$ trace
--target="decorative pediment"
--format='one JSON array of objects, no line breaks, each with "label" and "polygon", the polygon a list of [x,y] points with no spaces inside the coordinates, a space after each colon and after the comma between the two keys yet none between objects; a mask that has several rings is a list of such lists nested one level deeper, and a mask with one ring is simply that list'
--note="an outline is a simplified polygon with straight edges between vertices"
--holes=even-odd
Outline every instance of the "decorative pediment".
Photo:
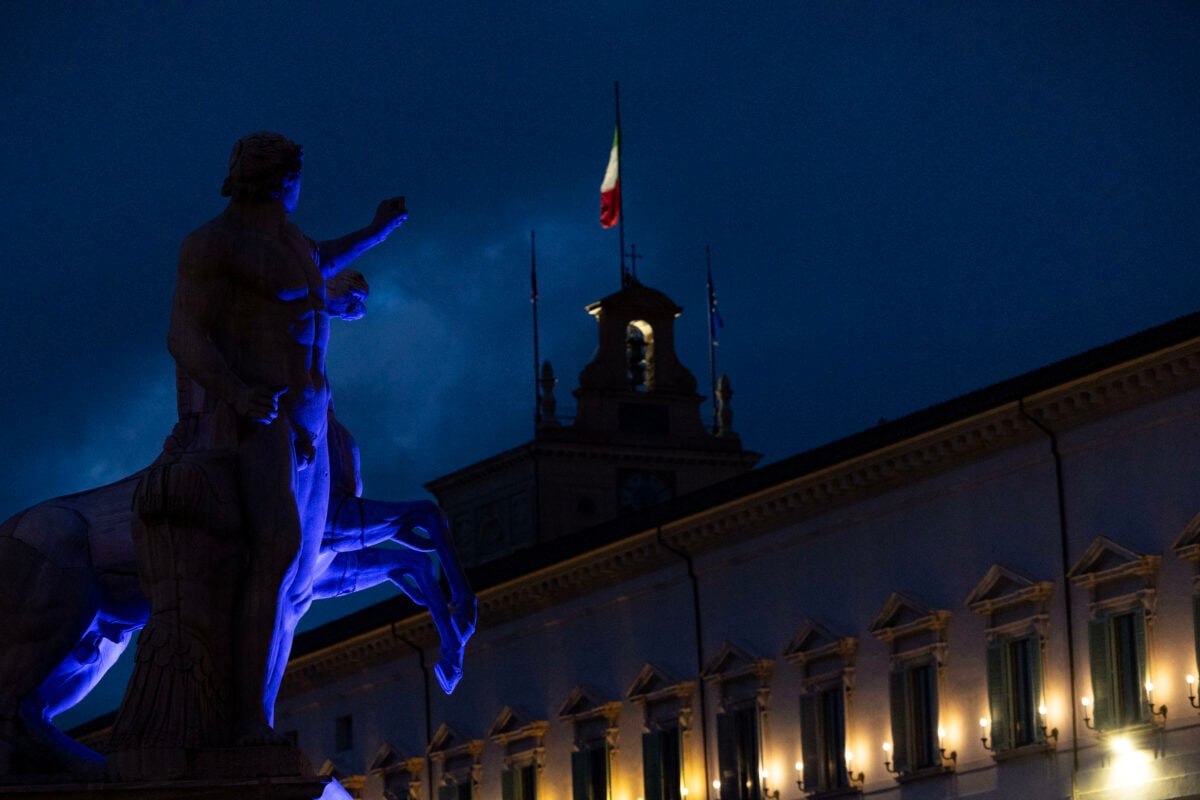
[{"label": "decorative pediment", "polygon": [[377,749],[368,767],[369,772],[374,773],[393,769],[407,760],[399,755],[389,743],[385,742]]},{"label": "decorative pediment", "polygon": [[548,728],[548,721],[531,721],[528,715],[518,709],[509,706],[505,706],[487,732],[487,736],[498,744],[505,745],[526,738],[537,738],[540,746],[540,739],[545,733]]},{"label": "decorative pediment", "polygon": [[318,776],[334,779],[349,796],[355,800],[362,797],[365,781],[365,775],[355,774],[344,765],[333,759],[326,759],[317,771]]},{"label": "decorative pediment", "polygon": [[620,703],[613,702],[607,703],[602,703],[595,699],[595,695],[582,686],[576,686],[558,711],[557,715],[560,719],[581,720],[602,717],[615,719],[619,713]]},{"label": "decorative pediment", "polygon": [[640,671],[637,677],[626,693],[627,699],[636,703],[641,703],[671,696],[678,696],[682,688],[686,690],[689,696],[694,686],[694,682],[682,682],[650,663],[646,663]]},{"label": "decorative pediment", "polygon": [[436,758],[443,757],[448,757],[464,753],[475,755],[482,754],[483,741],[479,739],[465,739],[461,737],[447,724],[443,723],[436,730],[427,749],[429,755]]},{"label": "decorative pediment", "polygon": [[367,771],[372,774],[387,773],[405,769],[414,775],[419,775],[424,767],[424,759],[420,757],[406,757],[399,754],[389,742],[385,742],[378,748],[370,763]]},{"label": "decorative pediment", "polygon": [[695,681],[680,681],[652,664],[646,662],[626,694],[627,699],[643,707],[645,729],[650,730],[660,730],[676,726],[685,731],[691,727],[691,701],[696,688]]},{"label": "decorative pediment", "polygon": [[753,703],[762,711],[766,709],[770,679],[774,666],[774,660],[755,658],[734,644],[725,641],[705,665],[701,675],[704,680],[719,687],[722,709],[729,710],[744,707]]},{"label": "decorative pediment", "polygon": [[1183,559],[1195,562],[1200,562],[1200,513],[1190,520],[1174,543],[1173,549],[1177,556]]},{"label": "decorative pediment", "polygon": [[751,656],[744,650],[728,641],[722,643],[715,655],[704,665],[701,676],[707,682],[722,682],[741,677],[752,675],[764,680],[771,674],[774,662],[769,659],[758,659]]},{"label": "decorative pediment", "polygon": [[600,703],[592,694],[582,687],[577,686],[559,710],[558,718],[572,722],[574,729],[575,746],[582,749],[604,742],[612,749],[616,749],[618,728],[617,723],[620,714],[621,702]]},{"label": "decorative pediment", "polygon": [[943,632],[949,623],[950,612],[941,610],[932,610],[920,603],[898,592],[893,592],[871,624],[869,630],[875,637],[887,642],[914,634],[927,631]]},{"label": "decorative pediment", "polygon": [[1053,592],[1053,583],[1047,581],[1035,582],[997,564],[991,567],[984,577],[967,598],[966,605],[973,611],[982,615],[989,615],[1000,609],[1023,605],[1036,605],[1040,611]]},{"label": "decorative pediment", "polygon": [[1068,578],[1076,585],[1087,588],[1093,588],[1102,584],[1134,578],[1152,579],[1157,573],[1161,560],[1160,556],[1138,554],[1122,546],[1103,536],[1097,536],[1076,564],[1068,573]]},{"label": "decorative pediment", "polygon": [[833,657],[839,657],[845,661],[852,661],[857,651],[857,637],[839,637],[811,619],[807,619],[795,633],[783,653],[784,657],[798,666],[804,666],[810,662]]}]

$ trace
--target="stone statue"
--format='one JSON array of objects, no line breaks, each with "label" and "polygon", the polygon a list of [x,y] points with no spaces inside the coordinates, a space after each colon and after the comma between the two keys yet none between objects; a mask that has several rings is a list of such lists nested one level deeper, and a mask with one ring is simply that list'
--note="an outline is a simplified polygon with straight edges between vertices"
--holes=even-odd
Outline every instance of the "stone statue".
[{"label": "stone statue", "polygon": [[[114,485],[38,505],[0,525],[0,693],[0,776],[17,772],[95,773],[96,756],[53,729],[48,720],[85,696],[144,624],[134,675],[114,731],[117,750],[150,752],[229,745],[279,745],[270,724],[295,625],[312,600],[392,580],[417,602],[428,606],[442,639],[442,658],[434,669],[445,692],[452,691],[460,676],[463,646],[475,627],[475,600],[456,561],[442,513],[430,502],[390,503],[362,499],[356,444],[335,418],[324,368],[330,314],[353,320],[364,312],[366,281],[343,267],[407,219],[402,197],[381,204],[371,225],[332,242],[316,244],[285,219],[299,200],[301,149],[278,134],[254,134],[236,144],[223,193],[232,198],[225,212],[187,238],[182,249],[169,343],[178,365],[180,420],[155,465]],[[158,764],[157,778],[194,773],[195,763]],[[444,569],[452,594],[448,602],[437,582],[437,567]],[[389,539],[407,546],[400,550],[373,547]]]}]

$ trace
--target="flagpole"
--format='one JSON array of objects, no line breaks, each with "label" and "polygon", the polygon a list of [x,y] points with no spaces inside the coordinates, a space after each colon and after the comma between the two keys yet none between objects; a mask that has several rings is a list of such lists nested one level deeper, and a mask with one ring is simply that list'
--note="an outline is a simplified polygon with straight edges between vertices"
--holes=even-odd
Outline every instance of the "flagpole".
[{"label": "flagpole", "polygon": [[710,383],[713,421],[713,432],[716,432],[718,425],[718,412],[716,391],[717,387],[715,359],[715,299],[711,271],[711,252],[710,245],[706,243],[706,264],[707,282],[709,349]]},{"label": "flagpole", "polygon": [[620,286],[624,287],[627,283],[624,257],[624,221],[625,217],[624,198],[624,187],[621,179],[623,138],[620,131],[619,81],[614,81],[615,121],[617,132],[617,190],[620,196],[618,206],[619,210],[618,215],[620,262]]},{"label": "flagpole", "polygon": [[539,377],[540,358],[539,349],[538,320],[538,294],[536,268],[535,232],[531,230],[531,293],[534,357],[534,366],[535,410],[534,419],[536,436],[537,426],[542,422],[541,407],[541,399]]}]

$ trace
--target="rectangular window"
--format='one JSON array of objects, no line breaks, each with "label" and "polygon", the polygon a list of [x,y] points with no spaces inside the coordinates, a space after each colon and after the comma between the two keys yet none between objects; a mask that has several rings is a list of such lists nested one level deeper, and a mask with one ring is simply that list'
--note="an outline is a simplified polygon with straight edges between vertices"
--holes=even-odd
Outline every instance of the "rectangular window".
[{"label": "rectangular window", "polygon": [[677,727],[664,730],[652,731],[644,734],[642,738],[644,800],[682,800],[682,763],[681,732]]},{"label": "rectangular window", "polygon": [[801,740],[803,755],[804,792],[822,792],[848,787],[847,766],[845,760],[845,708],[843,687],[839,686],[817,690],[801,696],[800,703]]},{"label": "rectangular window", "polygon": [[1089,621],[1089,654],[1092,679],[1094,726],[1099,730],[1114,729],[1146,722],[1149,718],[1148,700],[1144,688],[1147,666],[1146,631],[1146,610],[1140,609],[1113,614]]},{"label": "rectangular window", "polygon": [[751,706],[717,715],[719,781],[720,781],[719,800],[760,800],[760,767],[759,716],[757,707]]},{"label": "rectangular window", "polygon": [[1016,638],[1000,639],[989,644],[987,652],[987,684],[989,701],[991,750],[1000,752],[1044,741],[1037,709],[1041,702],[1042,690],[1041,639],[1037,634]]},{"label": "rectangular window", "polygon": [[346,715],[335,718],[335,752],[344,752],[353,748],[353,726],[352,715]]},{"label": "rectangular window", "polygon": [[605,743],[572,753],[572,772],[573,800],[609,800],[609,750]]},{"label": "rectangular window", "polygon": [[941,758],[937,735],[938,710],[936,665],[930,663],[908,665],[890,674],[889,683],[893,745],[893,769],[903,773],[941,766]]},{"label": "rectangular window", "polygon": [[501,776],[502,800],[536,800],[536,788],[537,780],[536,767],[533,763],[518,766],[514,766],[504,771]]}]

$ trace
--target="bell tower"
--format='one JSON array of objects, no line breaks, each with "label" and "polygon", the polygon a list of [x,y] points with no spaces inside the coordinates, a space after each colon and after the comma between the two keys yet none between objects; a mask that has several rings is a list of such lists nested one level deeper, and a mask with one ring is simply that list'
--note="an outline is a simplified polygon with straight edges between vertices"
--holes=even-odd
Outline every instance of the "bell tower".
[{"label": "bell tower", "polygon": [[666,437],[677,443],[706,444],[710,437],[702,424],[699,410],[704,398],[696,393],[696,378],[678,360],[675,349],[675,321],[682,311],[668,296],[631,279],[620,291],[586,307],[598,324],[598,347],[592,360],[581,372],[575,393],[578,409],[574,427],[580,432],[607,433],[611,441],[645,442],[650,437]]},{"label": "bell tower", "polygon": [[675,322],[683,310],[665,294],[629,278],[620,290],[586,307],[597,324],[598,345],[594,356],[578,375],[575,418],[562,417],[554,394],[555,377],[548,361],[541,372],[542,402],[534,440],[425,484],[448,513],[460,558],[469,566],[605,523],[637,510],[671,500],[751,469],[761,455],[743,449],[739,437],[732,430],[728,380],[723,380],[722,422],[717,432],[710,432],[701,421],[700,407],[705,398],[698,394],[695,376],[678,360],[675,347]]}]

